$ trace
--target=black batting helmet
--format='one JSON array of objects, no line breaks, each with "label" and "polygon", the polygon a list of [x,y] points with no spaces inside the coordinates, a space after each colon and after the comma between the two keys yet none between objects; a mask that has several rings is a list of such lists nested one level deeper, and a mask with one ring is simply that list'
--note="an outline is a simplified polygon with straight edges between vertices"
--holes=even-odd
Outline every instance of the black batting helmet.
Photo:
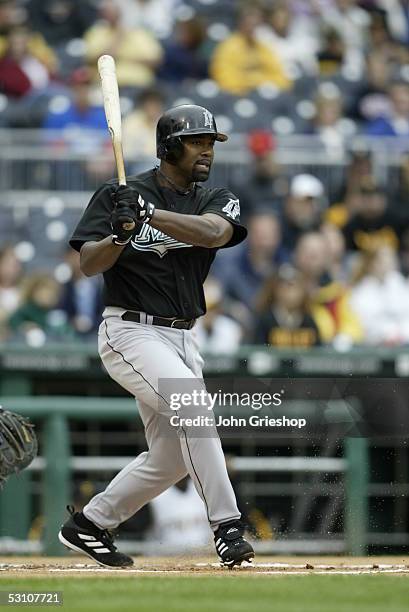
[{"label": "black batting helmet", "polygon": [[182,137],[197,134],[210,134],[214,135],[216,140],[222,142],[227,140],[228,136],[217,131],[216,123],[212,113],[207,109],[201,106],[190,104],[185,104],[167,110],[160,118],[158,122],[156,131],[157,151],[157,158],[173,162],[182,157],[183,149]]}]

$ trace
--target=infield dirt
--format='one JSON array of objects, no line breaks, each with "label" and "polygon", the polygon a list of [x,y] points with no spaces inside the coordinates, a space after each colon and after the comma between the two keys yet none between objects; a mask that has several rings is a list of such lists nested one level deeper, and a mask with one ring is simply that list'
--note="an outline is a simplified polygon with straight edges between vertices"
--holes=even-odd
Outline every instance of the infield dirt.
[{"label": "infield dirt", "polygon": [[68,555],[64,557],[4,556],[0,558],[0,579],[5,577],[24,578],[68,576],[84,577],[93,575],[98,576],[110,574],[130,577],[139,574],[176,576],[201,575],[220,575],[225,573],[231,576],[256,575],[293,575],[382,574],[409,576],[409,557],[398,556],[378,557],[315,556],[291,557],[278,556],[272,557],[258,556],[254,563],[243,565],[230,570],[219,566],[214,556],[204,557],[134,557],[134,567],[124,569],[111,569],[100,567],[84,556]]}]

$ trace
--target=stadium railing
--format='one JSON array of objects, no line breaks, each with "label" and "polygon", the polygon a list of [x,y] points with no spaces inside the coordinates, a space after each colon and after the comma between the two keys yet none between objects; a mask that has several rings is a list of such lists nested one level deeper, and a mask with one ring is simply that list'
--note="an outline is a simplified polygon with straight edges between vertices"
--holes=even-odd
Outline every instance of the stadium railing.
[{"label": "stadium railing", "polygon": [[[102,182],[115,174],[112,154],[105,134],[100,132],[82,132],[77,129],[61,131],[44,130],[4,129],[0,130],[0,179],[2,186],[1,203],[6,204],[12,192],[31,194],[37,192],[92,191]],[[389,188],[396,187],[397,173],[389,171],[398,168],[403,154],[408,153],[407,139],[394,137],[369,138],[358,134],[346,138],[336,147],[313,134],[276,134],[275,161],[282,165],[282,171],[291,176],[299,172],[308,171],[314,173],[328,184],[330,192],[339,188],[343,175],[343,171],[349,162],[353,151],[367,150],[371,152],[373,163],[373,171],[379,180]],[[218,147],[214,167],[214,180],[234,178],[247,170],[252,159],[245,134],[233,133],[224,147]],[[151,167],[155,160],[144,158],[131,158],[127,156],[126,161],[129,171],[133,172]],[[102,172],[106,168],[106,177]]]},{"label": "stadium railing", "polygon": [[[73,471],[113,473],[118,471],[133,459],[133,457],[71,457],[68,419],[110,421],[135,421],[137,414],[134,400],[126,398],[88,398],[71,396],[55,397],[3,397],[4,405],[36,420],[44,420],[42,456],[36,458],[28,470],[8,482],[0,499],[1,531],[11,537],[22,540],[26,537],[30,512],[30,472],[40,470],[43,474],[41,504],[44,521],[43,541],[40,550],[49,555],[58,555],[64,553],[56,535],[65,515],[65,506],[71,502],[70,490]],[[305,541],[298,540],[281,543],[285,550],[299,552],[347,552],[353,555],[365,554],[368,523],[367,493],[368,483],[368,456],[367,441],[363,438],[346,438],[344,442],[344,458],[316,457],[236,457],[231,459],[233,468],[238,472],[278,473],[295,472],[332,474],[337,473],[344,475],[344,494],[345,504],[344,537]],[[269,552],[277,549],[276,543],[263,542],[258,547],[260,551]],[[28,542],[25,550],[31,550]],[[20,541],[20,551],[24,545]]]}]

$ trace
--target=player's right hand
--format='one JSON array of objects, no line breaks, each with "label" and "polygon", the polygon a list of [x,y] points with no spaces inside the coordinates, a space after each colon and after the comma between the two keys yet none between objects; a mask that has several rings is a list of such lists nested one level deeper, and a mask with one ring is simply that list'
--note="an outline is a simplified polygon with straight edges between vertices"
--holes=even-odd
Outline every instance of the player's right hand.
[{"label": "player's right hand", "polygon": [[134,188],[128,185],[117,185],[112,188],[111,196],[115,206],[115,204],[123,203],[127,205],[131,208],[138,207],[138,199],[139,195],[138,191]]},{"label": "player's right hand", "polygon": [[114,207],[111,216],[112,239],[115,244],[122,245],[127,244],[130,240],[135,231],[137,223],[137,208],[130,202],[120,199],[120,193],[118,189],[113,195]]}]

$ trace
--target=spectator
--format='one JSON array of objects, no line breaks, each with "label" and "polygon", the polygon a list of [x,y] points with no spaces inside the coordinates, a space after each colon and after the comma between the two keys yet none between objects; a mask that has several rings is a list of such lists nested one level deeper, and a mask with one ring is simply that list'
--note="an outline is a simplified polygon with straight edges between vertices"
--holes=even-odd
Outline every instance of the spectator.
[{"label": "spectator", "polygon": [[65,283],[62,284],[59,305],[59,309],[65,313],[66,321],[79,336],[87,337],[85,336],[96,331],[101,321],[103,308],[100,283],[98,277],[85,277],[81,271],[79,262],[80,258],[76,251],[69,249],[66,253],[64,258],[70,272],[70,276]]},{"label": "spectator", "polygon": [[10,329],[24,338],[29,345],[40,346],[44,344],[47,338],[64,337],[69,337],[69,330],[65,323],[65,317],[57,310],[60,294],[60,287],[56,280],[47,274],[36,273],[25,279],[22,289],[21,303],[19,307],[11,316],[8,321]]},{"label": "spectator", "polygon": [[349,301],[349,293],[344,284],[333,279],[329,267],[331,261],[326,237],[321,232],[308,232],[301,236],[297,243],[293,259],[294,263],[304,276],[307,289],[309,293],[312,314],[318,326],[322,340],[340,348],[348,348],[354,343],[360,342],[362,335],[362,331],[359,319],[351,308]]},{"label": "spectator", "polygon": [[297,21],[291,6],[288,2],[281,0],[276,2],[267,10],[265,21],[257,30],[257,36],[259,40],[268,45],[271,49],[272,53],[277,53],[282,63],[288,78],[292,79],[301,71],[305,74],[313,75],[317,73],[317,63],[316,54],[318,50],[318,44],[317,39],[308,34],[304,27],[297,27]]},{"label": "spectator", "polygon": [[371,19],[369,33],[368,50],[375,50],[383,55],[388,62],[393,62],[396,66],[401,60],[404,53],[402,55],[402,46],[393,38],[389,29],[385,12],[382,10],[376,8],[370,11]]},{"label": "spectator", "polygon": [[102,106],[93,104],[91,93],[91,76],[88,68],[78,68],[71,75],[70,80],[72,99],[68,105],[64,107],[55,109],[52,105],[45,118],[43,127],[47,129],[61,130],[62,129],[75,129],[78,136],[78,129],[104,130],[104,134],[107,129],[104,110]]},{"label": "spectator", "polygon": [[364,330],[364,341],[371,345],[400,345],[409,343],[409,287],[408,282],[400,272],[396,254],[390,246],[383,246],[377,250],[361,254],[359,269],[357,271],[351,296],[351,305],[360,317],[362,321]]},{"label": "spectator", "polygon": [[30,22],[33,29],[41,33],[50,45],[55,47],[68,42],[73,39],[81,38],[86,30],[89,28],[96,18],[95,2],[88,0],[81,0],[81,3],[74,0],[29,0],[27,7],[29,14]]},{"label": "spectator", "polygon": [[250,176],[243,176],[242,170],[240,171],[241,177],[232,186],[233,193],[237,193],[240,198],[242,219],[247,219],[257,208],[270,209],[278,212],[281,208],[285,197],[288,193],[288,179],[284,176],[280,167],[276,160],[275,153],[276,144],[271,132],[256,130],[248,135],[247,145],[253,158],[250,169]]},{"label": "spectator", "polygon": [[254,334],[254,343],[268,345],[278,348],[308,348],[322,344],[321,343],[318,327],[311,314],[309,307],[309,297],[301,273],[289,264],[283,264],[272,277],[266,280],[261,291],[257,306],[257,316]]},{"label": "spectator", "polygon": [[205,315],[199,319],[194,329],[194,334],[196,337],[201,351],[222,354],[235,353],[239,347],[242,336],[242,331],[239,323],[225,313],[223,307],[223,290],[221,284],[214,278],[210,277],[205,281],[204,288],[207,311]]},{"label": "spectator", "polygon": [[164,57],[162,65],[158,73],[158,77],[164,81],[179,82],[189,79],[205,79],[208,75],[208,70],[209,58],[211,53],[209,41],[207,38],[205,24],[201,18],[197,17],[193,17],[186,20],[180,20],[176,22],[175,31],[173,37],[164,44]]},{"label": "spectator", "polygon": [[293,255],[293,262],[296,268],[303,274],[304,281],[311,297],[320,285],[321,279],[325,278],[327,281],[328,273],[327,266],[328,260],[327,245],[324,237],[319,231],[308,231],[301,235],[296,243]]},{"label": "spectator", "polygon": [[20,6],[13,0],[1,0],[0,5],[0,50],[3,51],[3,45],[5,44],[5,40],[11,30],[15,27],[21,25],[27,21],[27,14],[25,9],[20,4]]},{"label": "spectator", "polygon": [[156,159],[156,125],[159,118],[164,110],[165,97],[157,88],[148,88],[141,93],[138,99],[135,110],[130,113],[123,121],[123,144],[125,159],[130,160],[143,156],[151,160]]},{"label": "spectator", "polygon": [[345,43],[339,32],[332,27],[326,26],[328,27],[323,27],[320,36],[321,43],[319,51],[317,55],[320,76],[325,77],[330,77],[335,75],[340,72],[342,68],[346,66],[348,61],[348,55]]},{"label": "spectator", "polygon": [[277,54],[272,52],[269,46],[257,39],[256,33],[257,27],[262,23],[262,14],[259,8],[247,6],[240,13],[237,30],[216,46],[211,62],[210,74],[222,89],[236,95],[243,95],[250,92],[263,84],[270,83],[281,89],[289,89],[290,81],[286,75],[284,67]]},{"label": "spectator", "polygon": [[112,0],[104,0],[101,5],[100,12],[101,19],[86,32],[84,38],[86,45],[86,55],[88,63],[94,68],[96,79],[97,75],[96,67],[99,56],[106,53],[114,56],[116,60],[116,71],[119,86],[144,87],[152,84],[155,79],[155,72],[162,59],[162,49],[159,43],[150,32],[140,26],[132,28],[122,25],[120,19],[121,15],[119,9]]},{"label": "spectator", "polygon": [[391,186],[391,208],[398,213],[405,209],[409,200],[409,153],[405,153],[401,158],[398,172],[397,185],[395,189]]},{"label": "spectator", "polygon": [[351,251],[375,251],[386,244],[395,250],[399,250],[401,234],[408,225],[408,220],[388,210],[385,190],[380,187],[372,177],[368,177],[361,185],[359,193],[360,198],[357,212],[346,225],[343,230],[346,241],[347,249]]},{"label": "spectator", "polygon": [[52,178],[57,189],[68,190],[93,189],[97,181],[104,180],[111,176],[114,170],[114,161],[111,153],[102,160],[98,155],[111,146],[108,134],[104,108],[93,103],[91,83],[91,76],[87,67],[75,69],[70,78],[71,90],[71,100],[67,100],[67,104],[63,106],[55,106],[51,104],[43,122],[43,127],[53,132],[46,134],[45,139],[59,149],[63,148],[81,156],[86,156],[85,165],[82,160],[55,162],[55,171]]},{"label": "spectator", "polygon": [[343,157],[344,153],[344,139],[345,139],[342,122],[343,114],[343,99],[340,91],[337,86],[331,83],[321,87],[315,99],[315,104],[316,110],[314,118],[309,127],[308,131],[313,134],[317,135],[327,149],[332,158]]},{"label": "spectator", "polygon": [[318,228],[320,224],[322,215],[322,202],[324,195],[324,187],[320,180],[313,175],[305,174],[300,174],[293,178],[290,187],[289,194],[284,203],[282,218],[283,236],[283,240],[282,244],[286,258],[290,258],[299,237],[304,232],[313,230]]},{"label": "spectator", "polygon": [[46,89],[50,82],[51,76],[55,72],[57,64],[56,58],[53,52],[46,44],[40,35],[31,33],[26,27],[18,26],[11,30],[3,47],[0,62],[0,90],[4,93],[16,98],[24,96],[29,93],[42,91]]},{"label": "spectator", "polygon": [[335,200],[327,209],[324,214],[325,221],[342,229],[346,225],[359,209],[361,197],[360,190],[362,185],[367,183],[373,172],[372,156],[369,150],[365,146],[359,145],[350,151],[350,162],[346,170],[346,174],[341,188],[338,193]]},{"label": "spectator", "polygon": [[21,291],[20,288],[20,281],[22,273],[21,265],[15,254],[14,250],[11,245],[7,245],[0,248],[0,338],[7,336],[6,321],[17,309],[19,304]]},{"label": "spectator", "polygon": [[367,123],[366,129],[366,133],[371,136],[409,136],[409,83],[404,81],[397,81],[392,84],[389,90],[390,104],[391,104],[389,112]]},{"label": "spectator", "polygon": [[221,282],[227,296],[245,305],[250,312],[254,308],[255,298],[266,278],[269,277],[281,259],[280,249],[281,235],[279,220],[274,213],[267,211],[254,212],[248,222],[248,238],[243,244],[228,251],[220,252],[217,257],[213,269],[213,273]]},{"label": "spectator", "polygon": [[388,26],[394,38],[407,46],[409,45],[409,0],[378,0],[378,4],[386,11]]},{"label": "spectator", "polygon": [[357,95],[352,106],[351,114],[357,119],[361,121],[370,121],[389,112],[390,104],[388,93],[388,87],[391,77],[392,67],[383,53],[377,50],[373,50],[367,57],[367,62],[366,77],[361,87],[358,91]]},{"label": "spectator", "polygon": [[324,8],[321,12],[321,18],[324,23],[338,32],[344,41],[348,49],[362,51],[367,43],[370,20],[368,13],[359,7],[357,0],[335,0],[332,4]]},{"label": "spectator", "polygon": [[171,35],[178,5],[181,4],[180,0],[114,0],[115,4],[120,8],[122,25],[126,28],[142,28],[152,33],[156,38],[165,39]]},{"label": "spectator", "polygon": [[326,241],[328,261],[327,262],[327,268],[330,278],[338,282],[346,284],[349,278],[349,270],[347,265],[348,263],[346,255],[345,240],[343,233],[338,227],[330,223],[323,223],[320,229],[320,232],[324,237]]}]

